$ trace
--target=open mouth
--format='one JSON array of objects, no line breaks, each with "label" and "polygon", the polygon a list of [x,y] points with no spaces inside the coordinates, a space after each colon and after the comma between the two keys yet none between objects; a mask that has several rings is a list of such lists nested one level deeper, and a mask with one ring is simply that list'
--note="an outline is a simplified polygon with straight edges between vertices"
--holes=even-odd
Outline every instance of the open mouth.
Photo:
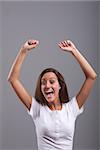
[{"label": "open mouth", "polygon": [[54,93],[54,91],[46,91],[45,94],[47,97],[51,97]]},{"label": "open mouth", "polygon": [[52,94],[54,94],[54,91],[49,91],[44,93],[47,95]]}]

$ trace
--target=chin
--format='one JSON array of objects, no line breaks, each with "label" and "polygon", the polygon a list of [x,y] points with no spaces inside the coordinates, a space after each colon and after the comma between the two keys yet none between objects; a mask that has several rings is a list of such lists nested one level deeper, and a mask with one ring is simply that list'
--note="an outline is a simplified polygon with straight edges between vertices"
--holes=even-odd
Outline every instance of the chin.
[{"label": "chin", "polygon": [[46,99],[48,103],[50,103],[54,102],[54,99]]}]

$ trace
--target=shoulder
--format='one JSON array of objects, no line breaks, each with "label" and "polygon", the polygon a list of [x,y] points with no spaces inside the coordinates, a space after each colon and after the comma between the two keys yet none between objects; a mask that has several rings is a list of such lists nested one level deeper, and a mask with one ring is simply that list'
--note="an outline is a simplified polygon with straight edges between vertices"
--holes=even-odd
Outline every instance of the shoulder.
[{"label": "shoulder", "polygon": [[31,110],[27,110],[28,114],[32,116],[32,118],[36,118],[39,114],[40,110],[40,108],[42,105],[33,97],[32,96],[32,101],[30,109]]},{"label": "shoulder", "polygon": [[75,118],[80,114],[83,112],[84,108],[84,107],[79,108],[76,98],[76,96],[75,96],[71,98],[69,102],[66,103],[66,107],[69,112],[73,114]]}]

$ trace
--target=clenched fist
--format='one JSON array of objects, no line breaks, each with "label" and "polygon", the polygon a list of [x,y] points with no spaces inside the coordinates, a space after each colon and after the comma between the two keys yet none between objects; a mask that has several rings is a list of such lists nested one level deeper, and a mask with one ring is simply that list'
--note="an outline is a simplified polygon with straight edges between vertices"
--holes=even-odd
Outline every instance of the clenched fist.
[{"label": "clenched fist", "polygon": [[33,39],[29,39],[31,40],[26,41],[24,45],[22,45],[21,49],[27,51],[28,51],[36,47],[39,43],[39,41]]}]

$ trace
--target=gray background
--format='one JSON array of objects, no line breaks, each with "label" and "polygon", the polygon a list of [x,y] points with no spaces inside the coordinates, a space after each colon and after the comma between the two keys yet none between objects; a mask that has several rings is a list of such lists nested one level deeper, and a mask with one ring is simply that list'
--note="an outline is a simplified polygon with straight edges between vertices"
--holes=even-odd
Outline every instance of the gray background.
[{"label": "gray background", "polygon": [[0,60],[1,61],[0,68],[0,86],[1,95],[0,98],[0,150],[9,150],[14,149],[23,150],[37,150],[36,143],[36,135],[34,127],[32,120],[28,115],[25,108],[19,100],[15,94],[7,81],[8,73],[13,62],[21,46],[27,39],[34,38],[40,41],[40,45],[35,49],[29,53],[23,65],[21,72],[21,79],[24,85],[30,93],[30,94],[34,95],[34,92],[38,76],[42,70],[48,67],[53,67],[59,70],[64,76],[67,83],[70,97],[74,96],[77,92],[82,84],[84,79],[84,76],[79,66],[76,61],[71,54],[67,53],[61,52],[57,45],[59,41],[67,39],[71,39],[76,45],[82,54],[88,59],[91,64],[95,69],[98,75],[97,79],[90,95],[85,105],[85,110],[83,114],[79,117],[76,124],[76,128],[74,144],[74,150],[99,150],[99,105],[99,56],[99,32],[100,34],[99,25],[99,10],[100,2],[0,2],[1,11],[0,16],[0,36],[1,51]]}]

